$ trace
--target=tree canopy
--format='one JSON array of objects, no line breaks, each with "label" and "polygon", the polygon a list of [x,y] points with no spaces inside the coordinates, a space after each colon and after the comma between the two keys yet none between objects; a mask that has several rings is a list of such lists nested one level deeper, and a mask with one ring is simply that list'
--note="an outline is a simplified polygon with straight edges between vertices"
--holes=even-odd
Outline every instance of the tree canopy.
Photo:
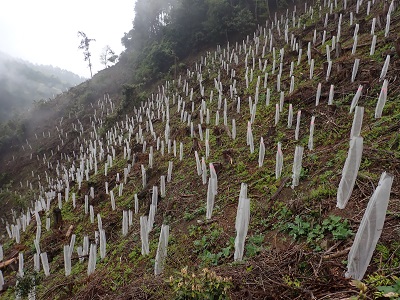
[{"label": "tree canopy", "polygon": [[135,18],[133,22],[133,28],[121,38],[126,50],[120,60],[133,64],[135,71],[133,80],[137,83],[148,82],[159,78],[161,74],[167,71],[178,61],[186,57],[191,53],[218,43],[225,43],[229,40],[236,40],[254,31],[256,24],[264,22],[269,16],[270,10],[287,4],[285,0],[161,0],[137,0],[135,7]]}]

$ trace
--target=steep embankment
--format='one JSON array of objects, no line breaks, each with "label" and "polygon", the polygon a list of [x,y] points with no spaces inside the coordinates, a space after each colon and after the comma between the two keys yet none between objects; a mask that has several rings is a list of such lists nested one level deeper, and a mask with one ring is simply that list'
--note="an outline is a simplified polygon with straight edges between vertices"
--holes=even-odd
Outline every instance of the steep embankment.
[{"label": "steep embankment", "polygon": [[[9,262],[23,253],[25,285],[14,286],[18,267],[12,264],[2,269],[6,284],[4,300],[24,286],[32,286],[30,279],[37,278],[36,294],[39,299],[197,299],[226,294],[233,299],[339,299],[358,295],[359,291],[344,275],[347,264],[346,259],[369,200],[383,172],[392,173],[394,179],[385,225],[364,279],[368,290],[361,293],[372,298],[378,286],[394,284],[397,279],[400,256],[398,239],[400,154],[399,143],[400,100],[397,74],[400,58],[392,47],[399,44],[395,33],[399,30],[400,10],[393,6],[389,33],[385,38],[386,6],[376,0],[367,17],[367,3],[363,1],[356,15],[356,5],[348,1],[346,10],[341,2],[336,7],[308,8],[307,12],[283,15],[259,29],[257,35],[237,44],[203,54],[181,77],[163,83],[132,111],[117,111],[117,101],[94,94],[81,101],[75,115],[69,108],[57,116],[58,128],[47,130],[51,136],[36,141],[34,134],[29,137],[25,149],[16,149],[7,167],[20,169],[9,189],[34,200],[37,213],[24,231],[20,228],[20,243],[6,237],[2,239],[5,261]],[[345,209],[336,208],[336,195],[348,151],[354,115],[350,108],[352,103],[365,108],[360,134],[364,139],[363,153],[354,188]],[[234,262],[237,211],[242,182],[247,184],[247,196],[250,200],[250,221],[244,248],[243,262]],[[162,275],[154,276],[154,267],[162,224],[169,225],[168,253]],[[103,230],[107,241],[106,255],[100,250],[96,257],[96,269],[89,277],[85,235],[101,249],[97,233]],[[207,184],[213,168],[217,175],[217,192],[211,218],[206,219],[207,201],[212,195]],[[33,273],[35,252],[47,253],[51,275]],[[387,100],[380,118],[374,117],[383,82],[387,79]],[[63,245],[73,245],[71,275],[65,276]],[[61,207],[62,223],[49,230],[45,229],[57,206]],[[300,172],[292,170],[296,146],[304,147]],[[374,54],[370,55],[372,18],[379,18],[375,30],[377,41]],[[283,156],[283,167],[280,176],[276,174],[276,160],[279,142]],[[148,216],[150,229],[141,229],[140,216]],[[340,41],[333,48],[332,41],[337,35],[340,18]],[[390,60],[386,74],[380,73],[389,54]],[[362,92],[356,104],[353,99],[361,84]],[[358,69],[353,73],[355,59],[360,59]],[[165,195],[162,187],[163,175],[167,181]],[[316,98],[319,82],[322,87],[318,102]],[[39,240],[40,250],[32,243],[35,238]],[[353,48],[355,27],[358,44]],[[330,54],[331,67],[327,61],[326,48]],[[122,234],[124,221],[129,230]],[[309,128],[315,123],[312,139]],[[265,156],[259,155],[264,144]],[[17,222],[24,223],[26,215]],[[42,225],[38,226],[37,215]]]}]

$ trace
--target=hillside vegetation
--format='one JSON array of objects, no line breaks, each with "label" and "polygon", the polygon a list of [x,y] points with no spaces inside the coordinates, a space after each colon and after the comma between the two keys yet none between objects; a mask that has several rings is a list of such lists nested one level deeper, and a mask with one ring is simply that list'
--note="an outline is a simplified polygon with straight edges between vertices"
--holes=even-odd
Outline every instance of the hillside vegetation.
[{"label": "hillside vegetation", "polygon": [[31,63],[13,58],[0,52],[0,122],[4,122],[10,120],[18,114],[26,111],[34,106],[34,102],[44,101],[48,101],[49,98],[53,98],[67,89],[82,82],[83,78],[71,72],[50,66],[40,65],[35,65]]},{"label": "hillside vegetation", "polygon": [[[188,1],[161,6],[157,1],[137,1],[136,12],[146,3],[153,3],[155,22],[141,23],[136,18],[133,30],[125,36],[127,49],[116,65],[99,73],[91,80],[38,107],[23,124],[20,135],[2,148],[0,171],[3,230],[1,241],[4,255],[0,267],[4,280],[2,300],[35,293],[37,299],[382,299],[399,297],[400,244],[399,239],[400,199],[399,181],[400,159],[400,87],[397,74],[400,67],[400,9],[397,1],[322,1],[309,5],[301,3],[289,10],[269,15],[266,4],[263,15],[248,4],[277,2],[247,1]],[[204,52],[194,53],[193,35],[171,37],[178,25],[193,33],[207,33],[206,20],[220,20],[220,13],[235,7],[236,11],[224,24],[224,38],[212,32],[204,38]],[[256,10],[259,24],[248,28],[255,31],[244,37],[229,21],[241,14],[254,20]],[[363,253],[374,250],[365,273],[361,270],[364,263]],[[189,18],[186,23],[177,20],[186,4]],[[204,19],[197,22],[191,11],[204,12]],[[186,40],[189,49],[180,55],[176,51]],[[44,268],[41,256],[48,257],[49,275]],[[360,227],[368,229],[361,238],[356,234]],[[362,156],[354,144],[362,141]],[[378,195],[389,184],[392,189]],[[376,42],[375,50],[370,47],[374,38]],[[350,178],[354,169],[354,188]],[[361,241],[357,252],[353,244]],[[362,221],[366,212],[371,218]],[[222,44],[211,48],[213,42]],[[354,278],[346,278],[346,271]],[[383,215],[384,226],[379,225]]]}]

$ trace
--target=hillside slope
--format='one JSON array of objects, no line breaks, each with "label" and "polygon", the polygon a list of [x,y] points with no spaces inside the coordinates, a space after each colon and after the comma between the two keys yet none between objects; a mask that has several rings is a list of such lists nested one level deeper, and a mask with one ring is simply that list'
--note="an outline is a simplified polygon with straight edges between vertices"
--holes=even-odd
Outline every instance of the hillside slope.
[{"label": "hillside slope", "polygon": [[[6,227],[10,232],[1,238],[5,262],[0,265],[5,281],[1,299],[12,299],[16,291],[24,292],[35,283],[37,299],[212,299],[216,297],[236,299],[346,299],[350,297],[379,297],[378,286],[389,286],[398,282],[400,258],[398,225],[400,216],[399,168],[400,164],[400,101],[397,71],[400,67],[399,46],[400,10],[394,2],[392,7],[382,1],[375,1],[367,15],[368,5],[365,1],[357,8],[356,1],[338,2],[337,7],[301,6],[260,26],[256,33],[242,42],[204,53],[195,62],[187,61],[189,69],[173,80],[168,79],[141,99],[134,88],[124,97],[113,91],[104,90],[101,97],[89,82],[44,105],[43,109],[54,117],[45,125],[39,123],[28,130],[25,142],[3,157],[1,202],[22,199]],[[394,176],[384,228],[363,280],[366,290],[346,279],[347,258],[368,203],[384,171]],[[349,148],[355,112],[351,107],[356,106],[365,108],[359,135],[363,137],[363,152],[353,191],[345,208],[337,208],[337,194]],[[249,214],[250,218],[242,261],[234,261],[237,231],[241,227],[237,217],[238,206],[244,203],[250,198]],[[167,254],[161,275],[155,275],[156,252],[165,243],[158,240],[165,231],[164,224],[169,226]],[[47,253],[51,274],[45,277],[42,265],[38,273],[33,272],[38,253]],[[378,99],[381,93],[388,93],[382,116],[375,117]],[[293,168],[295,152],[298,145],[304,148],[300,169]],[[376,22],[376,50],[370,55],[372,22]],[[25,275],[16,286],[18,259]],[[97,245],[98,253],[89,260],[89,245]],[[68,256],[71,250],[71,275],[65,275]],[[126,109],[129,96],[138,104],[133,110]],[[283,153],[281,173],[276,166],[276,158]],[[88,275],[88,264],[96,262],[95,271]],[[389,60],[387,73],[381,71],[388,56]],[[356,59],[360,61],[356,75],[353,67]],[[265,156],[260,155],[260,144],[265,146]],[[316,97],[319,83],[322,89],[317,102]],[[29,209],[23,206],[23,199],[31,203]],[[384,26],[389,12],[390,27]],[[331,66],[327,59],[326,48],[329,52]],[[244,182],[248,192],[240,189]],[[102,248],[105,235],[107,247]],[[314,127],[311,139],[310,125]]]}]

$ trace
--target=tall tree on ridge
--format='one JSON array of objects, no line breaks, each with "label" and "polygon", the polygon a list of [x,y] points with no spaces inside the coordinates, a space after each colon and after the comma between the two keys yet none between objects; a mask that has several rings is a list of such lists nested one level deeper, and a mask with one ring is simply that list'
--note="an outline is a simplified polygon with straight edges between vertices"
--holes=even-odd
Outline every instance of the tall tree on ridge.
[{"label": "tall tree on ridge", "polygon": [[87,36],[84,32],[80,31],[78,31],[78,37],[82,37],[80,44],[78,48],[79,49],[83,50],[84,56],[84,61],[88,61],[88,66],[90,70],[91,77],[93,77],[92,72],[92,66],[90,58],[91,57],[91,53],[89,50],[90,42],[95,41],[96,41],[95,39],[91,39],[87,37]]},{"label": "tall tree on ridge", "polygon": [[103,51],[101,55],[100,56],[100,60],[103,65],[107,68],[107,64],[110,63],[115,63],[117,58],[118,58],[118,54],[117,56],[114,51],[111,49],[109,45],[106,45],[103,49]]}]

